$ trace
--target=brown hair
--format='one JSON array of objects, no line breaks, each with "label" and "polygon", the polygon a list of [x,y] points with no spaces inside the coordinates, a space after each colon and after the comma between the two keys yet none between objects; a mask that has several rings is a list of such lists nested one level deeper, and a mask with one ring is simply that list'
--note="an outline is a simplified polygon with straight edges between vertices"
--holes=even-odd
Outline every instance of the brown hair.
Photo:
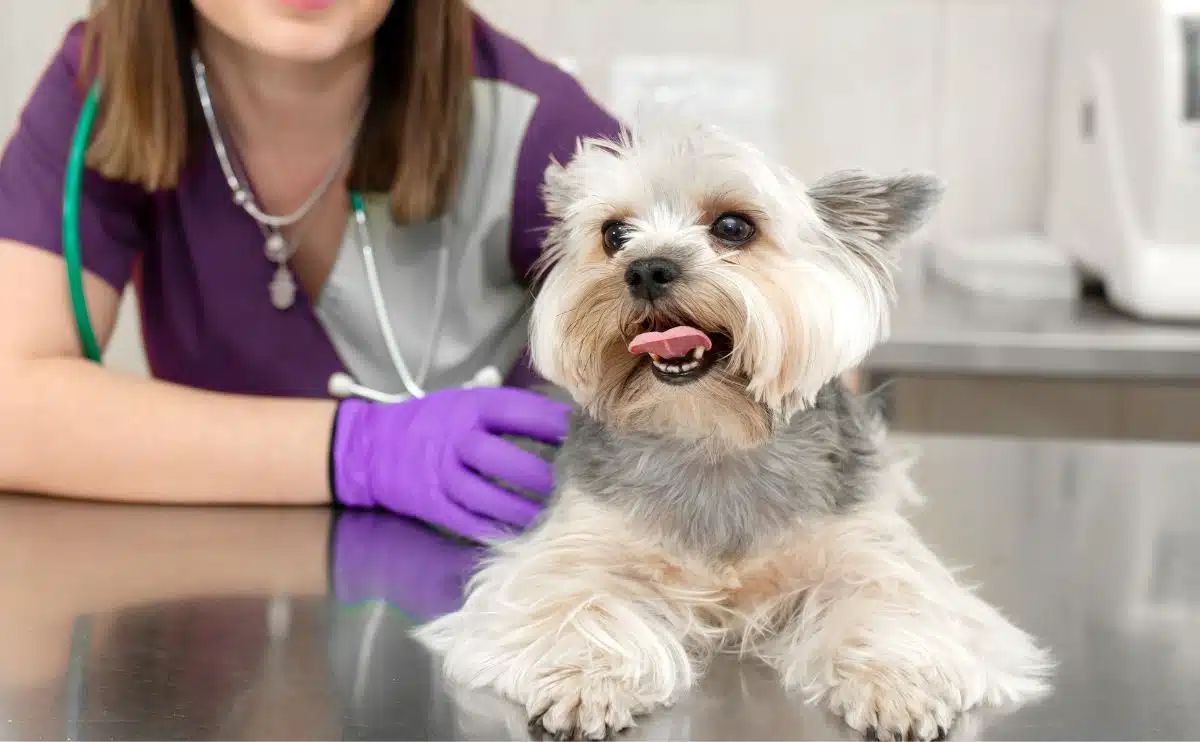
[{"label": "brown hair", "polygon": [[[468,94],[472,68],[470,11],[463,0],[396,0],[376,33],[370,102],[349,177],[351,187],[364,191],[389,192],[393,216],[402,223],[426,219],[444,211],[458,182],[464,149],[461,140],[447,133],[463,132],[469,115]],[[103,90],[95,133],[88,155],[88,164],[106,177],[135,182],[150,190],[172,188],[204,131],[188,57],[195,38],[195,12],[189,0],[93,0],[84,49],[84,80],[91,84],[88,68],[95,62],[95,79]]]}]

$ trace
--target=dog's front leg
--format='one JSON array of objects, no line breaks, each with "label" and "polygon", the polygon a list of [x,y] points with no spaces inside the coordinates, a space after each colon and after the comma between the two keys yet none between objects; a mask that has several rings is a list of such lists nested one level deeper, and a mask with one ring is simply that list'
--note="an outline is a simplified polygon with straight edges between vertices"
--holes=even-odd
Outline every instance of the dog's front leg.
[{"label": "dog's front leg", "polygon": [[692,686],[696,673],[698,624],[691,602],[671,600],[653,575],[654,559],[641,544],[634,543],[629,525],[597,504],[565,500],[539,529],[500,548],[472,579],[462,609],[422,628],[417,635],[443,657],[446,679],[476,689],[491,689],[523,705],[534,731],[568,739],[603,739],[631,725],[635,716],[672,702],[679,692]]},{"label": "dog's front leg", "polygon": [[944,735],[962,712],[980,704],[1018,703],[1044,693],[1051,663],[1047,654],[991,606],[954,580],[953,575],[919,539],[909,523],[892,511],[868,511],[834,518],[807,531],[793,557],[808,581],[781,631],[758,649],[778,668],[787,687],[802,691],[811,701],[824,703],[858,732],[884,739],[934,739]]}]

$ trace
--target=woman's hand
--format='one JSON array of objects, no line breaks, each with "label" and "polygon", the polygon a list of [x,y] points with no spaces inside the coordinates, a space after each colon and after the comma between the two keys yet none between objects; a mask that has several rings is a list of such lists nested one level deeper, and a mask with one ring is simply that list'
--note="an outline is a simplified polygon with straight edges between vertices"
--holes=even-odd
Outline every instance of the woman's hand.
[{"label": "woman's hand", "polygon": [[331,450],[334,498],[347,507],[382,508],[440,526],[470,539],[484,540],[527,527],[540,512],[544,503],[503,488],[495,480],[545,498],[554,488],[553,464],[501,437],[514,435],[557,446],[567,435],[570,407],[532,392],[513,388],[446,389],[398,404],[388,405],[345,399],[338,410]]}]

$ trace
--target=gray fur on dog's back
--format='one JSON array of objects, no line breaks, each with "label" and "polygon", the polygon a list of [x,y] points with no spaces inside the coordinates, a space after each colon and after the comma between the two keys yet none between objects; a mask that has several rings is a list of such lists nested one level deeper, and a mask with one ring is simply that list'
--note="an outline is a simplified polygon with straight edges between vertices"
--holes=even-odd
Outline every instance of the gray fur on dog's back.
[{"label": "gray fur on dog's back", "polygon": [[870,496],[874,476],[883,463],[881,418],[863,399],[851,395],[838,380],[823,387],[813,408],[799,413],[765,445],[752,450],[724,454],[715,460],[707,448],[676,439],[643,435],[623,436],[615,434],[593,418],[576,414],[571,433],[558,458],[559,481],[586,496],[599,498],[630,514],[632,522],[646,524],[691,553],[712,559],[731,559],[751,552],[800,518],[843,512]]}]

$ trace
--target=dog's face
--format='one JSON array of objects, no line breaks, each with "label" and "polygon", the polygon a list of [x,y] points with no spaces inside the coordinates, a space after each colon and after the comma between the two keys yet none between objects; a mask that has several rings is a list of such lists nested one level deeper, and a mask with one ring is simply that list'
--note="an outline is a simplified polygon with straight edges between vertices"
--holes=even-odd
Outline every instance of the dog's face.
[{"label": "dog's face", "polygon": [[554,223],[547,235],[543,282],[533,309],[531,346],[534,365],[546,379],[567,389],[582,407],[615,430],[718,441],[743,448],[764,441],[775,425],[810,403],[822,385],[859,362],[886,335],[893,287],[890,273],[894,245],[921,225],[941,192],[940,182],[923,174],[881,179],[855,170],[834,174],[806,188],[752,147],[710,127],[675,127],[624,135],[621,141],[584,140],[569,163],[548,168],[543,191]]}]

